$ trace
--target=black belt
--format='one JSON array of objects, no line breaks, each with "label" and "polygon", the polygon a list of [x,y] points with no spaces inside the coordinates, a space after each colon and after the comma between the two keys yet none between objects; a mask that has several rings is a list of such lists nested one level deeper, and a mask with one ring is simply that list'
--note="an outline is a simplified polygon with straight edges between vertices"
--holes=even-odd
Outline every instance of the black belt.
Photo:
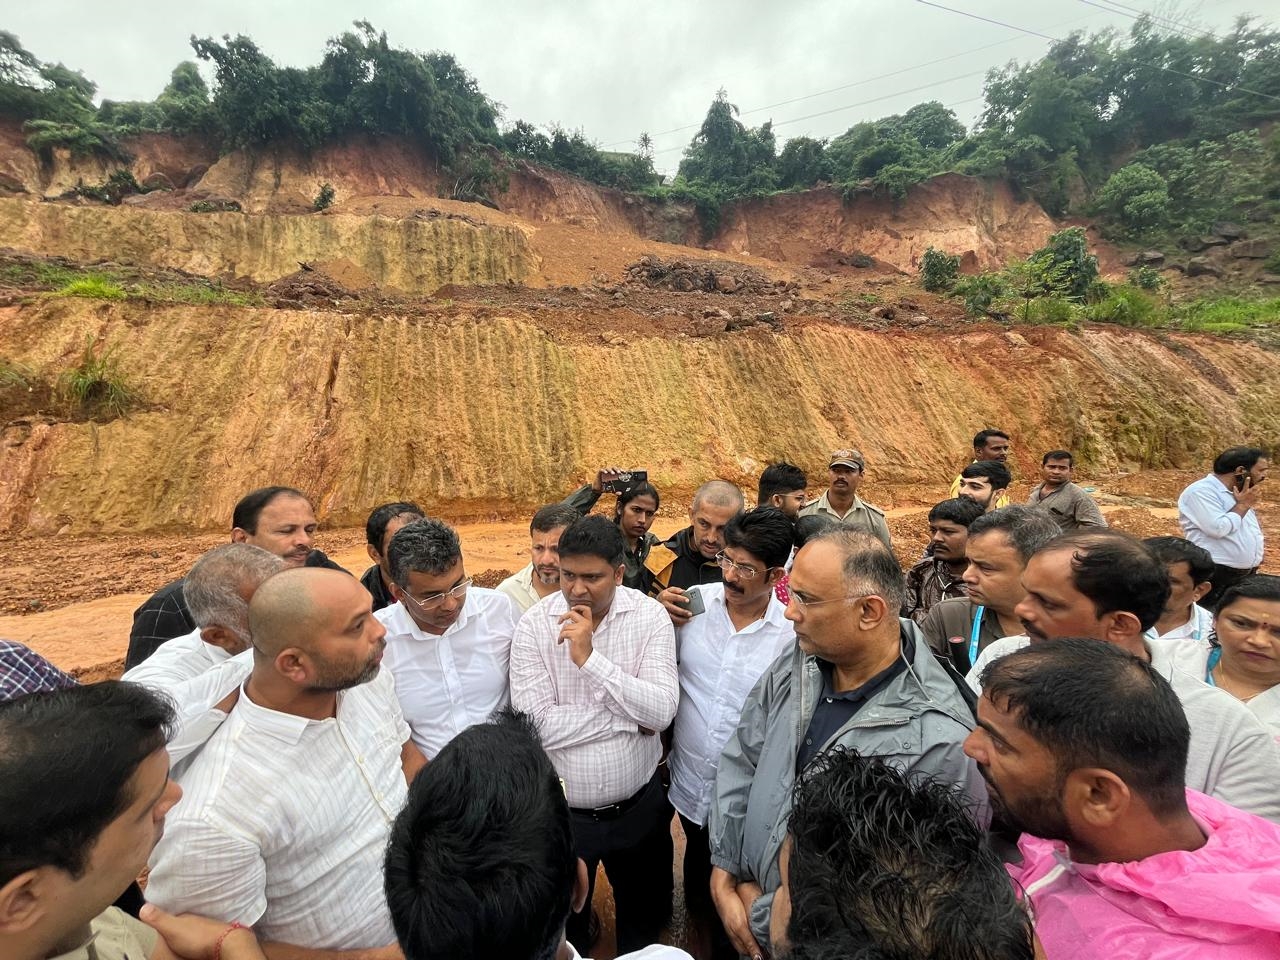
[{"label": "black belt", "polygon": [[656,771],[650,779],[642,788],[633,795],[616,803],[594,808],[570,808],[572,814],[592,819],[596,821],[609,821],[617,819],[636,807],[660,774]]}]

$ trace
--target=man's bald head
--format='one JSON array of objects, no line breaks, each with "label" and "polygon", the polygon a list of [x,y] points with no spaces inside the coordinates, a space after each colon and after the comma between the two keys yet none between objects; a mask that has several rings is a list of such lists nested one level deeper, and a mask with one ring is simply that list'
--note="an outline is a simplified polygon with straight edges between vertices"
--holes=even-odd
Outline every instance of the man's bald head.
[{"label": "man's bald head", "polygon": [[309,641],[331,615],[334,602],[346,599],[353,590],[363,590],[358,581],[345,572],[331,569],[302,567],[284,570],[263,582],[254,594],[249,606],[249,623],[253,646],[257,656],[270,659],[289,647],[309,648]]},{"label": "man's bald head", "polygon": [[734,513],[741,511],[745,504],[743,493],[737,486],[732,483],[721,480],[711,480],[699,487],[694,496],[692,506],[693,511],[697,511],[701,506],[723,508],[731,508]]}]

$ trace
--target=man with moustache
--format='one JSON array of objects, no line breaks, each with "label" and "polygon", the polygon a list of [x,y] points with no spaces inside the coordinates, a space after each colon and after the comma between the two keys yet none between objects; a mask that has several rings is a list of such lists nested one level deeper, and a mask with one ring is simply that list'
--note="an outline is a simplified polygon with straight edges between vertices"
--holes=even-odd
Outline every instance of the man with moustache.
[{"label": "man with moustache", "polygon": [[1211,590],[1202,602],[1209,609],[1214,609],[1227,588],[1256,572],[1264,556],[1264,539],[1256,509],[1259,499],[1259,485],[1267,479],[1271,459],[1263,448],[1243,446],[1226,449],[1215,458],[1211,473],[1184,489],[1178,500],[1180,526],[1189,540],[1209,552],[1215,564]]},{"label": "man with moustache", "polygon": [[[1008,434],[1000,429],[987,428],[976,433],[973,438],[973,453],[972,462],[991,461],[1007,464],[1011,451],[1011,442]],[[953,481],[949,492],[951,497],[959,497],[963,476],[958,474]],[[1009,499],[1006,491],[996,497],[993,509],[999,509],[1009,505]]]},{"label": "man with moustache", "polygon": [[800,511],[800,516],[825,515],[839,523],[877,537],[892,551],[891,539],[883,510],[861,499],[857,494],[866,472],[866,462],[861,452],[855,449],[834,450],[829,459],[829,486],[819,498],[806,504]]},{"label": "man with moustache", "polygon": [[185,800],[169,815],[167,831],[152,856],[146,898],[170,913],[196,912],[224,922],[253,926],[261,938],[303,950],[311,960],[337,960],[342,951],[362,950],[378,960],[397,957],[394,934],[382,889],[382,860],[392,822],[406,798],[406,783],[426,761],[409,738],[390,675],[381,669],[385,630],[373,615],[369,592],[345,572],[310,569],[285,570],[261,584],[248,608],[253,648],[253,667],[230,714],[180,778]]},{"label": "man with moustache", "polygon": [[1042,482],[1031,490],[1028,504],[1046,507],[1059,522],[1065,533],[1088,527],[1103,527],[1108,526],[1097,504],[1092,497],[1072,481],[1073,467],[1073,454],[1066,450],[1051,450],[1042,456]]},{"label": "man with moustache", "polygon": [[728,481],[714,480],[704,484],[696,491],[690,510],[690,526],[678,532],[666,541],[652,547],[646,560],[646,567],[654,575],[651,590],[668,613],[674,625],[678,627],[693,617],[688,608],[687,588],[696,585],[722,582],[721,569],[716,559],[724,544],[724,531],[730,519],[742,510],[745,502],[741,489]]},{"label": "man with moustache", "polygon": [[1002,508],[978,517],[969,525],[964,550],[968,562],[962,577],[967,596],[939,601],[920,622],[921,631],[935,652],[948,659],[962,673],[968,671],[981,653],[1002,637],[1022,633],[1022,624],[1014,609],[1026,594],[1021,582],[1021,574],[1029,557],[1045,543],[1060,535],[1060,527],[1045,510],[1015,505]]},{"label": "man with moustache", "polygon": [[531,546],[530,552],[531,560],[528,565],[499,584],[496,590],[508,596],[522,613],[542,599],[559,590],[558,542],[564,530],[580,516],[574,507],[562,503],[545,506],[536,511],[530,524]]},{"label": "man with moustache", "polygon": [[[658,770],[662,749],[658,735],[675,717],[679,691],[673,628],[660,603],[622,585],[625,543],[617,524],[594,514],[574,522],[560,537],[561,590],[530,608],[519,621],[511,648],[511,706],[531,716],[563,785],[569,803],[577,854],[585,863],[588,883],[585,902],[589,903],[598,865],[603,862],[617,904],[617,949],[621,954],[653,944],[670,917],[673,890],[671,812]],[[569,917],[565,934],[581,955],[588,955],[593,941],[589,911]]]},{"label": "man with moustache", "polygon": [[725,529],[725,546],[718,560],[725,575],[723,584],[700,587],[706,610],[679,628],[677,639],[681,695],[668,762],[671,778],[668,797],[678,813],[686,839],[683,869],[686,903],[699,936],[709,938],[714,956],[736,956],[723,932],[708,891],[711,868],[707,819],[720,753],[737,726],[742,706],[753,686],[772,662],[795,643],[795,632],[774,589],[783,572],[794,540],[793,523],[779,510],[765,505],[733,517]]},{"label": "man with moustache", "polygon": [[1026,634],[1004,637],[983,651],[967,679],[976,690],[987,665],[1018,649],[1052,638],[1085,638],[1107,642],[1150,664],[1168,681],[1181,702],[1192,730],[1186,768],[1186,786],[1265,818],[1280,822],[1280,755],[1267,728],[1239,700],[1179,667],[1179,654],[1187,648],[1184,640],[1148,641],[1143,634],[1159,620],[1171,592],[1166,566],[1141,542],[1121,531],[1105,529],[1066,534],[1046,543],[1028,559],[1021,579],[1026,594],[1015,608]]},{"label": "man with moustache", "polygon": [[1036,934],[1048,959],[1121,957],[1259,960],[1280,956],[1280,886],[1276,882],[1276,863],[1280,861],[1280,828],[1184,785],[1195,728],[1173,688],[1153,665],[1110,644],[1066,638],[1039,643],[995,661],[983,672],[978,724],[964,745],[988,783],[991,802],[1003,821],[1022,832],[1019,863],[1009,869],[1035,920]]},{"label": "man with moustache", "polygon": [[983,506],[968,498],[960,497],[939,502],[928,513],[928,522],[930,535],[928,555],[914,565],[906,575],[907,599],[904,607],[905,615],[920,624],[932,608],[942,600],[966,597],[966,592],[962,577],[968,565],[965,553],[969,526],[984,513]]},{"label": "man with moustache", "polygon": [[1003,461],[976,461],[966,466],[961,472],[958,497],[970,499],[982,506],[985,512],[999,508],[995,505],[1003,501],[1007,503],[1007,489],[1011,481],[1011,476]]},{"label": "man with moustache", "polygon": [[[234,507],[230,541],[258,546],[282,558],[288,567],[321,567],[339,570],[343,569],[312,545],[318,524],[311,504],[305,494],[291,487],[273,486],[255,490],[244,496]],[[162,587],[135,611],[125,663],[126,670],[143,662],[165,641],[190,633],[197,628],[182,594],[183,580],[179,579]]]},{"label": "man with moustache", "polygon": [[444,745],[466,727],[482,722],[508,702],[508,670],[511,642],[520,613],[508,596],[495,590],[473,586],[466,574],[459,537],[451,527],[439,519],[420,519],[401,528],[392,539],[388,552],[393,592],[399,602],[375,614],[386,630],[386,667],[394,677],[397,698],[416,745],[428,757],[434,757]]}]

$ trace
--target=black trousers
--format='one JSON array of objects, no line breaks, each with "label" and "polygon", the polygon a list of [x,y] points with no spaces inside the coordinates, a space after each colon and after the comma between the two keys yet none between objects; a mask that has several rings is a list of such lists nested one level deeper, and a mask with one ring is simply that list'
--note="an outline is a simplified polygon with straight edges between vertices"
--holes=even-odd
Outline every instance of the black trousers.
[{"label": "black trousers", "polygon": [[566,937],[582,956],[590,956],[589,923],[597,866],[602,862],[613,891],[616,907],[617,954],[630,953],[657,942],[671,915],[673,890],[673,848],[670,827],[673,812],[656,771],[644,788],[622,804],[626,811],[615,817],[578,810],[571,811],[577,854],[586,864],[589,880],[588,901],[582,912],[571,915],[566,926]]},{"label": "black trousers", "polygon": [[734,960],[739,955],[725,932],[710,893],[709,884],[712,868],[709,847],[709,830],[680,815],[680,821],[686,840],[683,864],[683,878],[685,902],[692,924],[708,934],[712,960]]},{"label": "black trousers", "polygon": [[1239,569],[1221,565],[1215,563],[1213,573],[1210,579],[1213,587],[1200,603],[1207,609],[1216,612],[1216,608],[1226,590],[1256,572],[1258,568],[1246,569]]}]

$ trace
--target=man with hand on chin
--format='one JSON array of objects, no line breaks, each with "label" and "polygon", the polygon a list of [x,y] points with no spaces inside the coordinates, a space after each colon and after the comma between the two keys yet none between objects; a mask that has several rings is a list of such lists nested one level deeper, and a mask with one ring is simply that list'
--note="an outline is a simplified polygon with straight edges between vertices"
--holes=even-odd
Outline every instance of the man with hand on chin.
[{"label": "man with hand on chin", "polygon": [[[592,887],[598,864],[603,861],[617,904],[617,948],[621,954],[654,943],[669,918],[673,891],[671,813],[658,772],[662,744],[655,734],[669,726],[677,710],[678,690],[674,630],[661,604],[623,585],[625,541],[616,524],[595,514],[573,522],[560,537],[560,591],[536,603],[521,617],[510,649],[511,705],[531,716],[564,787],[570,808],[578,856],[585,862]],[[569,941],[584,956],[592,949],[590,913],[571,916],[565,931]]]}]

